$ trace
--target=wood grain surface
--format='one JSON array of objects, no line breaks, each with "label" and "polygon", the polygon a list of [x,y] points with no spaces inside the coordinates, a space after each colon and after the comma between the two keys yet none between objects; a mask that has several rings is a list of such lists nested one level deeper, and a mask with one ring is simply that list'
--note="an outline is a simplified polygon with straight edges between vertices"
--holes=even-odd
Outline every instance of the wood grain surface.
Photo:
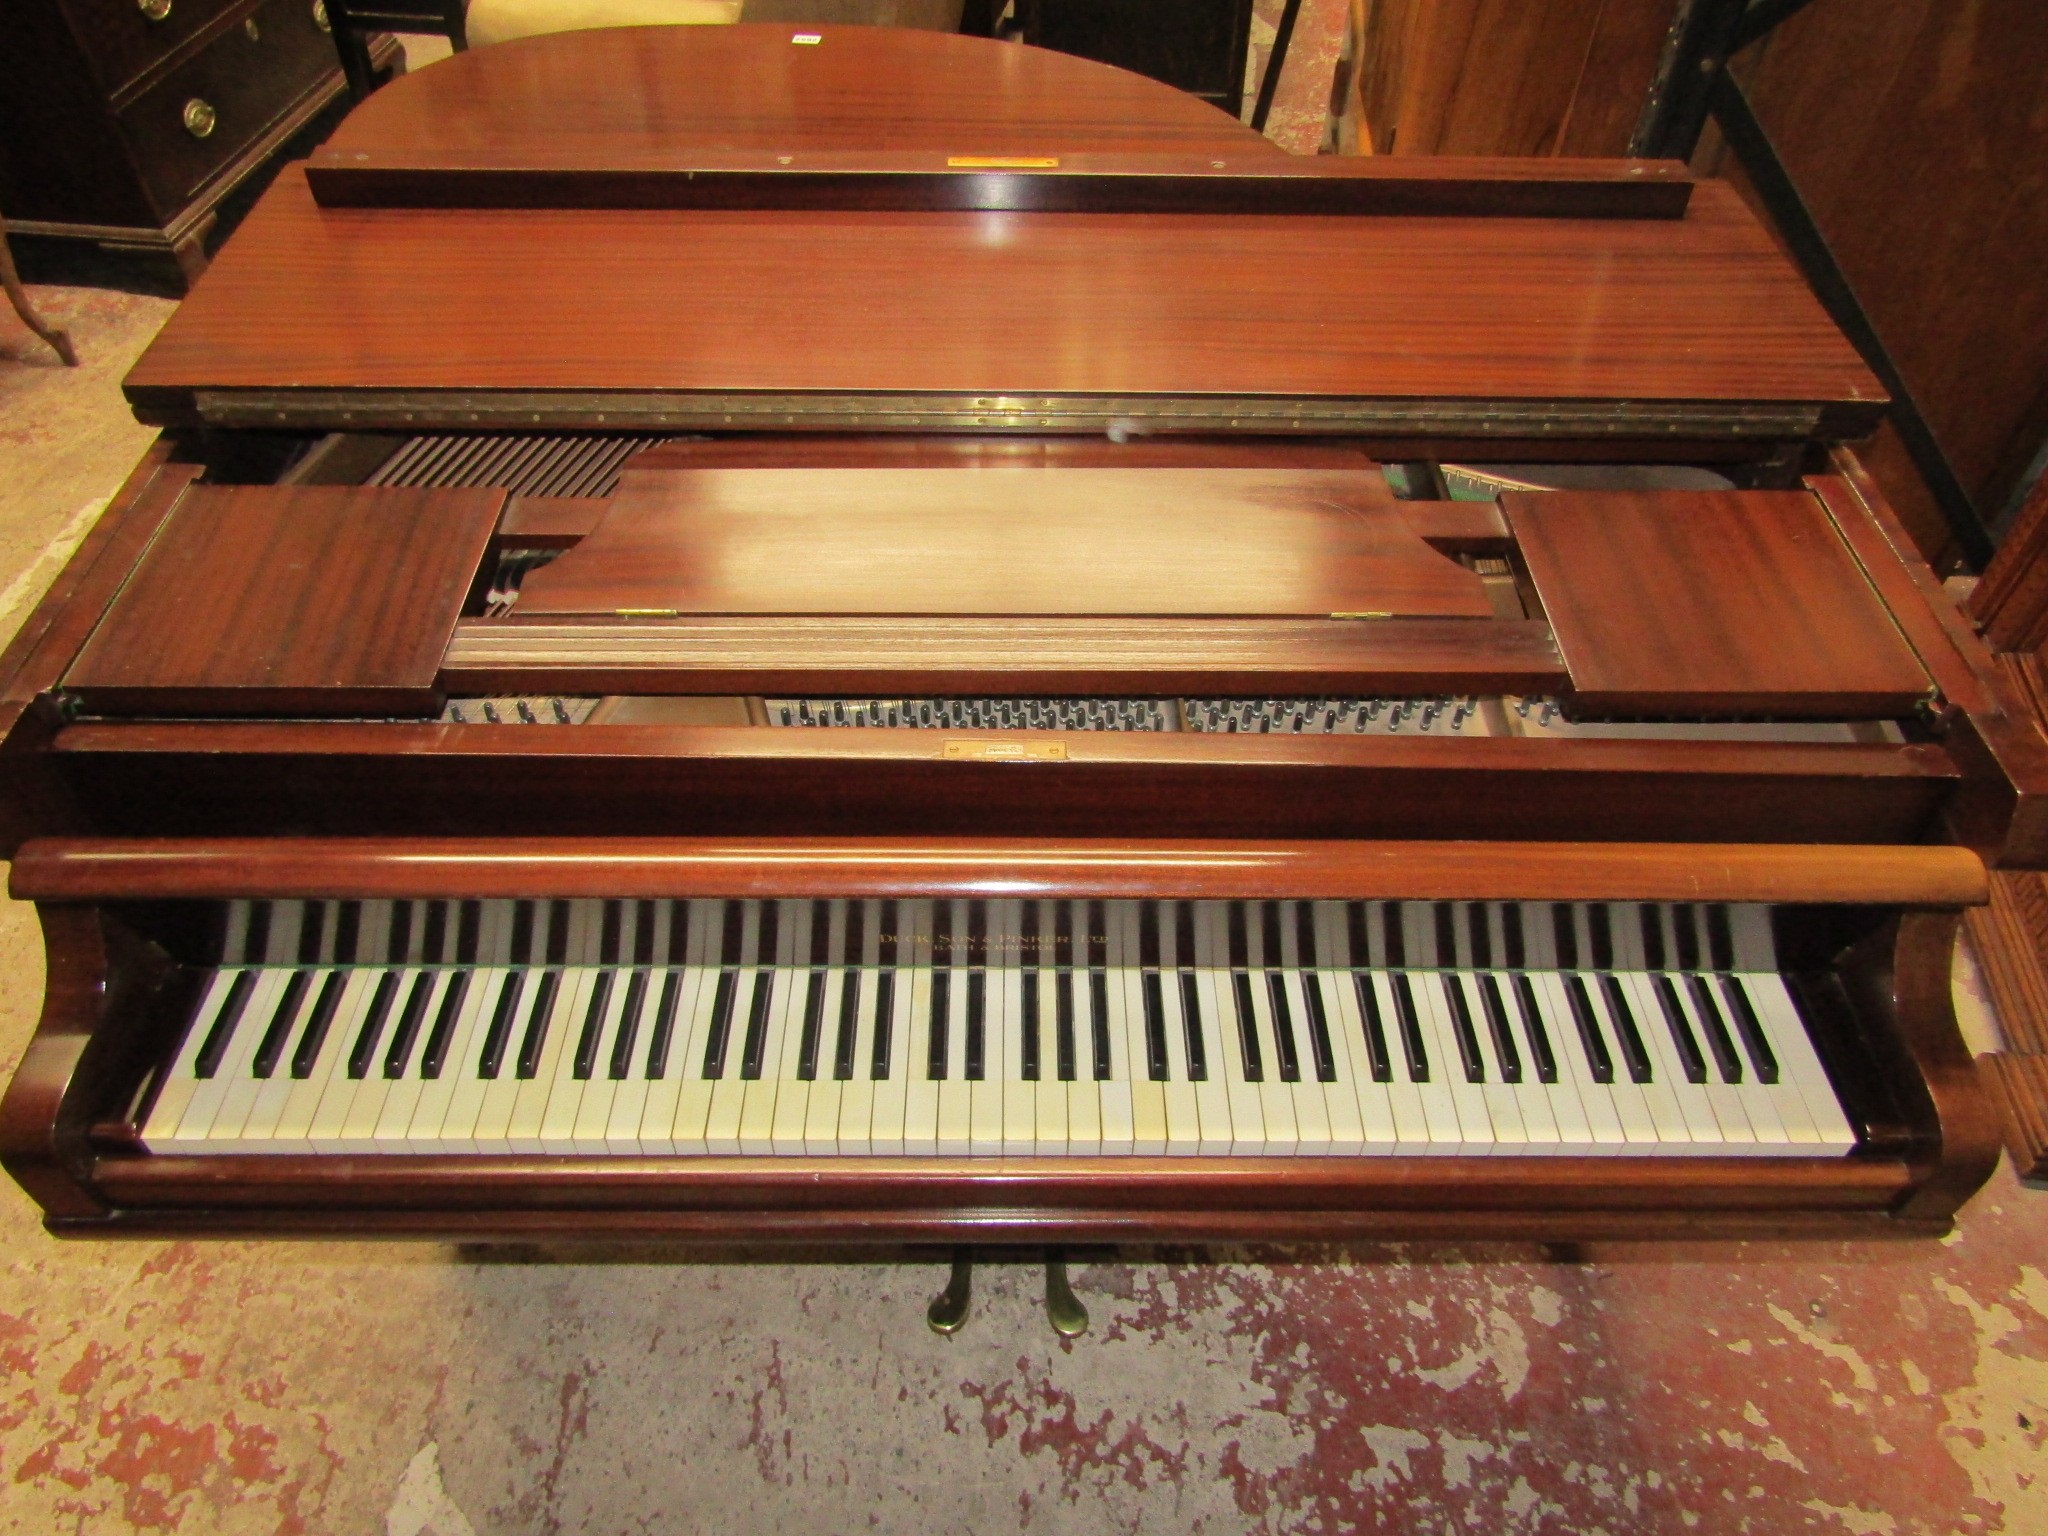
[{"label": "wood grain surface", "polygon": [[1693,901],[1855,903],[1959,908],[1988,900],[1984,866],[1965,849],[1920,847],[1356,841],[1311,842],[784,839],[382,839],[52,839],[26,844],[13,862],[9,888],[14,898],[56,901],[255,898],[754,896],[792,897],[938,896]]},{"label": "wood grain surface", "polygon": [[189,712],[422,713],[436,708],[435,675],[503,502],[501,490],[201,485],[187,490],[66,675],[65,687],[97,711]]},{"label": "wood grain surface", "polygon": [[1846,719],[1902,716],[1931,695],[1934,686],[1817,498],[1802,492],[1509,492],[1500,501],[1572,677],[1573,702],[1585,713],[1670,716],[1756,715]]},{"label": "wood grain surface", "polygon": [[599,525],[573,549],[525,578],[516,610],[521,618],[647,614],[1329,617],[1333,615],[1490,619],[1493,612],[1478,577],[1415,537],[1378,470],[1060,469],[999,470],[893,469],[627,470]]}]

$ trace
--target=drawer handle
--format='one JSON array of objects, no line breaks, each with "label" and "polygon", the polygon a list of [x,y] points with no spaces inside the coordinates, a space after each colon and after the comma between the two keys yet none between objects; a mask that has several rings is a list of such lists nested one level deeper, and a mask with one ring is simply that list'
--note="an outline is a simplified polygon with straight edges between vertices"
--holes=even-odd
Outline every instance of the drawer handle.
[{"label": "drawer handle", "polygon": [[196,97],[187,101],[183,108],[182,119],[184,127],[195,139],[205,139],[214,131],[217,121],[216,109],[202,99]]},{"label": "drawer handle", "polygon": [[138,8],[147,19],[153,22],[161,22],[168,17],[172,9],[172,0],[137,0]]},{"label": "drawer handle", "polygon": [[[313,0],[311,7],[311,14],[313,22],[318,29],[323,32],[331,32],[331,25],[326,6],[325,0]],[[168,5],[168,0],[163,1]]]},{"label": "drawer handle", "polygon": [[260,42],[261,34],[259,24],[253,16],[245,19],[243,26],[244,33],[251,42]]}]

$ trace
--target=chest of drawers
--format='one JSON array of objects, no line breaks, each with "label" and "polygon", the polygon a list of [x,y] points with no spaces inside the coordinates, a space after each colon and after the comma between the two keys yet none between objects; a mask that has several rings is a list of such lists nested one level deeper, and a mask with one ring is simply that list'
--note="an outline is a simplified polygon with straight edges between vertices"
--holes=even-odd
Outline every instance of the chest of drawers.
[{"label": "chest of drawers", "polygon": [[[12,232],[88,238],[108,247],[170,253],[189,282],[206,264],[206,241],[221,202],[285,142],[338,96],[344,87],[322,0],[20,0],[8,8],[6,47],[0,47],[0,211]],[[395,58],[396,42],[384,38],[379,63]]]}]

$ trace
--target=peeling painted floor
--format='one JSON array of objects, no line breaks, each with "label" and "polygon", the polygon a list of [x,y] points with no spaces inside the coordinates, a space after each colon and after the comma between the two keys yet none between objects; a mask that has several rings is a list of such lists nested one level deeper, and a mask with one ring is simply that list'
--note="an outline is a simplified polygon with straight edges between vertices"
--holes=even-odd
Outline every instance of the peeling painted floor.
[{"label": "peeling painted floor", "polygon": [[[1034,1268],[983,1269],[968,1329],[941,1340],[921,1322],[942,1263],[873,1263],[849,1255],[679,1263],[660,1253],[482,1254],[424,1245],[58,1245],[10,1183],[0,1193],[0,1532],[387,1533],[391,1536],[949,1530],[976,1532],[1850,1533],[2048,1533],[2048,1196],[2023,1193],[2003,1171],[1948,1243],[1595,1248],[1570,1259],[1529,1248],[1125,1255],[1076,1269],[1092,1332],[1063,1344],[1044,1325]],[[87,353],[89,372],[57,371],[0,315],[0,627],[12,628],[60,562],[38,552],[76,538],[147,440],[122,412],[113,383],[170,306],[124,295],[41,287],[35,294]],[[0,904],[0,1071],[11,1070],[34,1022],[41,950],[27,909]]]}]

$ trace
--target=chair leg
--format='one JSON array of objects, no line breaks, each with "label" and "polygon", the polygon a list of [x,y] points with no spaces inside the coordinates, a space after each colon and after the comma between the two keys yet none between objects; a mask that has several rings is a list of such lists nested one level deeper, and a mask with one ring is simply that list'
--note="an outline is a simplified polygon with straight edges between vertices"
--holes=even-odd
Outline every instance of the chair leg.
[{"label": "chair leg", "polygon": [[14,310],[28,328],[55,351],[65,366],[79,367],[79,360],[70,338],[64,330],[47,325],[35,312],[21,283],[12,256],[4,228],[0,226],[0,282]]},{"label": "chair leg", "polygon": [[337,18],[333,27],[333,38],[352,101],[359,104],[375,89],[374,69],[366,39],[350,25]]},{"label": "chair leg", "polygon": [[466,12],[467,0],[446,0],[444,15],[445,29],[454,50],[459,52],[467,50],[466,27]]}]

